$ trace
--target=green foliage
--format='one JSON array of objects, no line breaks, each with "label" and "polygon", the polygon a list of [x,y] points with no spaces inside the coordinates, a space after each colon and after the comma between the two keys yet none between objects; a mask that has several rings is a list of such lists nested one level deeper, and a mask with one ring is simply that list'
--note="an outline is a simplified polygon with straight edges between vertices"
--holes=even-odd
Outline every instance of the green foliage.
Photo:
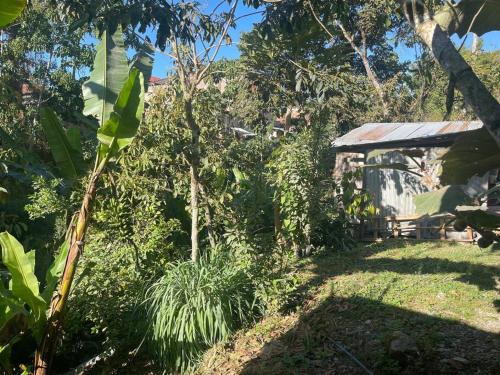
[{"label": "green foliage", "polygon": [[310,245],[333,247],[339,249],[350,247],[348,218],[353,219],[358,219],[368,214],[371,208],[369,194],[355,191],[355,176],[351,173],[347,173],[343,176],[343,180],[336,183],[331,176],[334,158],[329,143],[328,130],[320,128],[308,129],[284,142],[273,152],[273,156],[269,164],[269,181],[275,188],[275,197],[278,201],[285,239],[291,241],[297,255],[304,253],[304,249]]},{"label": "green foliage", "polygon": [[47,304],[50,304],[51,299],[60,277],[63,273],[66,262],[67,255],[69,250],[69,241],[65,240],[59,249],[58,253],[53,262],[47,271],[46,275],[45,284],[45,288],[42,294],[43,299],[45,300]]},{"label": "green foliage", "polygon": [[[449,77],[442,69],[437,62],[431,60],[429,56],[424,55],[411,67],[414,74],[412,85],[418,85],[420,93],[414,100],[413,108],[417,111],[413,116],[413,121],[417,118],[423,121],[442,121],[446,114],[447,91],[449,83]],[[500,51],[478,51],[473,55],[470,50],[463,48],[461,54],[494,97],[499,97],[500,93],[500,67],[495,64],[490,63],[498,59],[500,55]],[[474,120],[477,118],[470,107],[465,102],[463,97],[460,92],[456,92],[451,103],[452,112],[448,119],[451,120]]]},{"label": "green foliage", "polygon": [[40,297],[38,281],[34,273],[34,259],[25,254],[23,247],[15,238],[6,232],[0,233],[0,241],[2,249],[2,262],[8,269],[12,280],[9,288],[14,296],[28,305],[32,311],[34,322],[43,321],[46,307],[44,300]]},{"label": "green foliage", "polygon": [[[64,355],[74,355],[80,345],[85,345],[85,355],[89,356],[96,355],[103,351],[111,348],[115,350],[130,349],[139,344],[144,334],[141,322],[142,318],[135,307],[142,301],[143,282],[159,271],[165,255],[160,252],[155,253],[158,263],[142,261],[138,264],[136,252],[132,245],[119,241],[106,240],[105,233],[94,232],[92,233],[92,241],[86,246],[85,255],[81,261],[74,288],[74,292],[70,297],[65,328]],[[76,354],[81,358],[81,354]]]},{"label": "green foliage", "polygon": [[16,19],[20,15],[24,8],[26,4],[26,0],[0,0],[0,28],[2,28],[10,23]]},{"label": "green foliage", "polygon": [[229,146],[226,163],[232,172],[226,172],[222,169],[218,170],[216,174],[223,182],[222,189],[216,191],[223,191],[224,195],[220,196],[219,203],[214,199],[214,209],[216,218],[223,228],[225,241],[238,253],[243,251],[249,255],[270,257],[274,249],[273,234],[273,190],[266,176],[268,170],[266,164],[272,153],[273,143],[262,134],[253,139],[243,142],[235,142]]},{"label": "green foliage", "polygon": [[67,207],[68,207],[69,203],[61,193],[60,195],[60,188],[62,183],[62,179],[49,179],[39,176],[33,178],[32,186],[34,191],[29,197],[30,202],[25,207],[26,212],[28,213],[31,220],[41,219],[53,214],[58,214],[64,212]]},{"label": "green foliage", "polygon": [[85,105],[83,114],[95,116],[102,126],[110,119],[111,114],[114,110],[114,106],[119,94],[127,80],[129,68],[125,51],[122,31],[119,27],[114,34],[104,31],[94,59],[93,68],[89,80],[85,82],[82,88]]},{"label": "green foliage", "polygon": [[252,321],[259,313],[260,302],[255,300],[255,289],[247,269],[241,267],[228,255],[219,252],[210,258],[204,257],[197,262],[172,263],[166,267],[164,276],[154,283],[148,290],[145,302],[148,312],[148,323],[150,327],[150,340],[158,359],[158,364],[170,371],[184,371],[192,368],[202,352],[219,341],[223,340],[244,324]]},{"label": "green foliage", "polygon": [[299,135],[296,141],[283,145],[274,152],[271,168],[272,173],[271,180],[277,191],[276,198],[279,202],[281,214],[283,218],[283,225],[286,234],[293,243],[299,246],[306,245],[310,243],[315,224],[314,220],[319,211],[318,203],[320,199],[319,178],[314,152],[312,135],[309,131]]},{"label": "green foliage", "polygon": [[7,373],[11,372],[10,358],[12,347],[25,336],[32,335],[38,343],[41,339],[46,321],[46,311],[49,306],[51,298],[64,267],[68,249],[68,245],[66,241],[59,251],[58,255],[46,273],[45,286],[41,294],[40,284],[35,274],[35,251],[25,253],[22,245],[10,233],[4,232],[0,234],[0,243],[2,250],[2,264],[7,268],[9,280],[7,289],[4,285],[4,280],[0,280],[0,294],[2,298],[0,302],[0,364]]},{"label": "green foliage", "polygon": [[75,179],[81,172],[82,166],[81,149],[79,152],[79,134],[77,137],[75,142],[75,133],[65,132],[61,123],[53,111],[49,108],[44,107],[41,110],[40,120],[54,159],[59,170],[62,176],[69,179]]},{"label": "green foliage", "polygon": [[121,89],[115,104],[113,106],[113,110],[109,115],[109,119],[101,125],[97,133],[97,137],[101,144],[99,151],[99,160],[102,161],[111,157],[116,157],[121,150],[130,145],[136,134],[140,123],[141,123],[144,109],[144,79],[142,74],[138,69],[134,68],[130,71],[129,77]]},{"label": "green foliage", "polygon": [[269,315],[277,313],[292,305],[294,301],[294,295],[300,285],[300,280],[297,274],[291,273],[271,274],[273,273],[264,273],[264,275],[260,275],[254,283],[257,289],[256,294],[265,306],[266,315]]}]

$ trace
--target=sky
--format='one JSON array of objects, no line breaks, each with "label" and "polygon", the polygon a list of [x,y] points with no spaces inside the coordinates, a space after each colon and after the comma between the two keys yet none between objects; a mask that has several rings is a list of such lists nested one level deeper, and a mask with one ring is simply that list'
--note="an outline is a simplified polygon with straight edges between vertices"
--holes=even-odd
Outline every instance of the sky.
[{"label": "sky", "polygon": [[[234,59],[238,58],[240,54],[237,45],[240,39],[240,34],[243,32],[247,32],[252,30],[254,23],[260,22],[262,18],[262,14],[255,14],[240,18],[237,22],[237,28],[230,30],[229,34],[233,43],[231,46],[222,46],[217,56],[217,59],[225,58],[230,59]],[[153,69],[153,76],[163,78],[172,70],[172,65],[169,57],[168,57],[158,52],[155,55],[155,63]],[[259,11],[241,6],[237,10],[235,16],[238,17],[244,16]],[[155,40],[153,32],[148,33],[151,40]],[[210,0],[209,3],[214,1]]]},{"label": "sky", "polygon": [[[240,54],[237,46],[242,32],[247,32],[252,30],[254,24],[259,22],[262,18],[262,14],[254,14],[247,17],[243,17],[237,21],[237,28],[230,31],[230,35],[233,42],[232,46],[222,46],[217,59],[225,58],[234,59],[238,58]],[[163,78],[172,71],[171,59],[163,54],[157,52],[155,55],[155,61],[153,69],[153,76]],[[495,31],[482,35],[483,45],[483,50],[487,51],[500,50],[500,31]],[[411,61],[415,60],[416,53],[414,49],[410,49],[403,45],[399,45],[396,49],[401,62]],[[241,6],[237,10],[236,17],[240,17],[247,14],[255,12],[256,10]],[[460,45],[463,39],[458,38],[456,35],[452,39],[456,45]],[[470,47],[473,38],[469,36],[466,41],[465,47]],[[210,3],[214,3],[214,0],[208,0],[206,3],[207,9],[210,9]],[[154,42],[154,31],[147,32]]]}]

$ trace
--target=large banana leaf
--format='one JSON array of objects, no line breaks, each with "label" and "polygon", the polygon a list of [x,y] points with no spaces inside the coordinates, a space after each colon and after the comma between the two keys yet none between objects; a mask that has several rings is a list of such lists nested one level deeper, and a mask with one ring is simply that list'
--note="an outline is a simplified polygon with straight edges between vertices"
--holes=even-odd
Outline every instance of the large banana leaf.
[{"label": "large banana leaf", "polygon": [[441,213],[453,213],[458,205],[467,202],[468,198],[461,187],[457,185],[451,185],[438,190],[425,193],[414,196],[414,201],[416,208],[416,213],[420,215],[431,215]]},{"label": "large banana leaf", "polygon": [[500,168],[500,148],[486,129],[483,128],[466,134],[458,138],[451,147],[441,158],[443,162],[442,166],[443,170],[440,178],[441,184],[466,184],[469,179],[475,175],[482,176],[488,171]]},{"label": "large banana leaf", "polygon": [[26,0],[0,0],[0,28],[2,28],[10,23],[16,19],[20,15],[26,4]]},{"label": "large banana leaf", "polygon": [[137,68],[132,68],[128,79],[121,91],[108,121],[98,129],[97,137],[101,143],[99,154],[100,160],[104,160],[107,157],[114,157],[121,150],[130,144],[135,136],[141,120],[144,109],[144,79],[142,74]]},{"label": "large banana leaf", "polygon": [[472,206],[458,206],[456,210],[456,215],[468,224],[474,227],[480,227],[486,229],[497,230],[500,226],[500,213],[493,208],[488,207]]},{"label": "large banana leaf", "polygon": [[52,110],[48,108],[41,108],[41,123],[52,153],[53,157],[60,172],[63,177],[72,179],[77,177],[81,171],[82,163],[82,156],[72,145],[58,118]]},{"label": "large banana leaf", "polygon": [[49,304],[53,293],[62,274],[64,269],[65,263],[69,248],[69,242],[65,241],[61,246],[59,250],[59,253],[48,270],[46,276],[46,283],[45,288],[42,294],[42,298]]},{"label": "large banana leaf", "polygon": [[85,104],[83,114],[95,116],[101,125],[105,124],[110,116],[120,91],[127,79],[129,70],[121,28],[119,27],[112,36],[107,30],[103,33],[101,41],[97,49],[92,71],[89,80],[84,83],[82,89]]},{"label": "large banana leaf", "polygon": [[453,4],[446,2],[442,9],[436,13],[434,17],[437,23],[451,35],[456,33],[462,38],[469,30],[480,36],[487,32],[500,29],[500,0],[462,0],[457,4]]},{"label": "large banana leaf", "polygon": [[79,155],[81,155],[83,151],[82,152],[81,141],[81,135],[79,129],[75,127],[74,127],[67,129],[66,134],[68,141],[73,149],[73,150],[77,151]]},{"label": "large banana leaf", "polygon": [[[13,296],[11,292],[4,287],[3,281],[0,280],[0,337],[2,337],[2,332],[7,322],[13,317],[18,314],[24,313],[27,311],[23,308],[23,304],[18,302]],[[0,340],[0,344],[2,343]]]},{"label": "large banana leaf", "polygon": [[2,262],[7,268],[11,276],[11,288],[12,295],[18,298],[25,303],[29,305],[33,313],[34,322],[44,318],[47,305],[41,297],[39,293],[39,286],[38,281],[33,271],[34,267],[30,258],[24,251],[23,246],[12,236],[7,231],[0,234],[0,243],[2,250]]}]

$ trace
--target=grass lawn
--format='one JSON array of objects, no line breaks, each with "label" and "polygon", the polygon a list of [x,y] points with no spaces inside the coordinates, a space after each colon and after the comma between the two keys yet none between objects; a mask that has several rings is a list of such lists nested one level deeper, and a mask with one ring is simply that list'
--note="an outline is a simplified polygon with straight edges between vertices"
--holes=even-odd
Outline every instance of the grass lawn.
[{"label": "grass lawn", "polygon": [[[347,252],[318,254],[302,262],[297,271],[303,281],[297,296],[297,303],[293,311],[267,317],[249,330],[240,332],[231,342],[218,345],[206,354],[198,373],[211,374],[360,374],[366,373],[338,348],[345,348],[376,374],[500,374],[500,324],[498,292],[500,253],[470,245],[439,242],[412,242],[394,241],[381,244],[364,245]],[[398,331],[413,339],[418,351],[401,356],[390,354],[389,347]]]}]

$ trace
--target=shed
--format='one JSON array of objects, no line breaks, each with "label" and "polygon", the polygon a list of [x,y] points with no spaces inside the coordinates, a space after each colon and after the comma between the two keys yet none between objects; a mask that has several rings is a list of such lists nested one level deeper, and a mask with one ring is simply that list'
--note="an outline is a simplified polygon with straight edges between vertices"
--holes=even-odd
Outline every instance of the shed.
[{"label": "shed", "polygon": [[[413,196],[437,189],[438,180],[441,164],[439,158],[453,143],[457,138],[467,132],[479,129],[484,125],[479,121],[449,121],[447,122],[384,123],[368,123],[335,140],[333,146],[337,153],[336,159],[335,176],[339,177],[346,171],[367,164],[372,164],[376,165],[402,163],[407,165],[414,174],[398,170],[385,168],[365,168],[362,181],[358,181],[358,187],[366,190],[372,194],[374,201],[374,205],[378,208],[380,217],[411,217],[416,215],[416,209]],[[419,157],[408,157],[395,150],[419,150]],[[487,179],[478,179],[474,182],[476,189],[487,188]],[[382,154],[379,150],[386,150]]]}]

